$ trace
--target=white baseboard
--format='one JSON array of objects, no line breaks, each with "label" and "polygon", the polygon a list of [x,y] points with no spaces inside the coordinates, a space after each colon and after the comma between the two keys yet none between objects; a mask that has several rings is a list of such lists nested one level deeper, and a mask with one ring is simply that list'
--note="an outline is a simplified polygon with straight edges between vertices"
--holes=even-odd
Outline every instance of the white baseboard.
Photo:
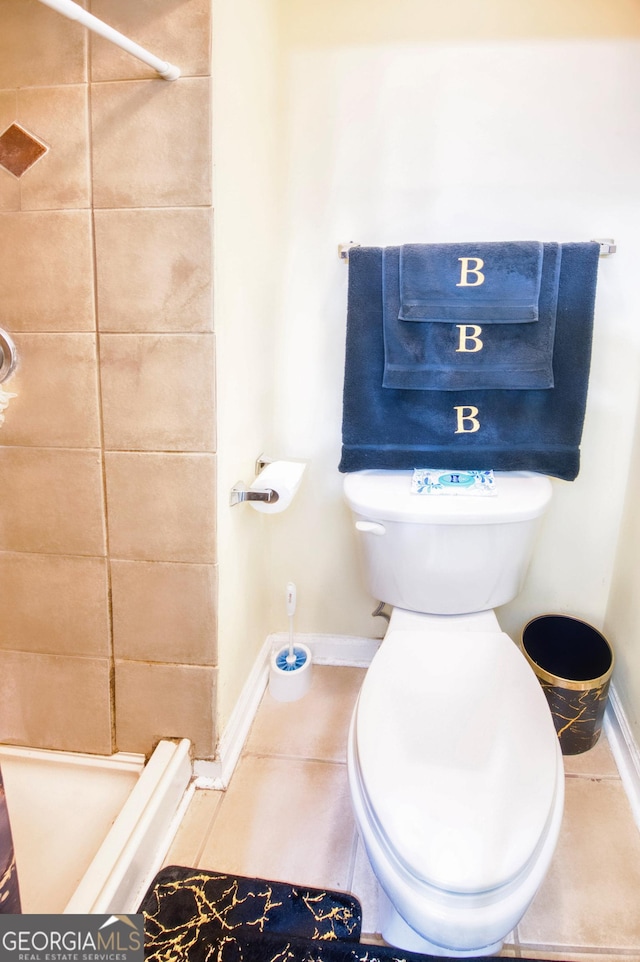
[{"label": "white baseboard", "polygon": [[637,825],[640,830],[640,749],[635,740],[614,685],[612,684],[609,691],[609,702],[605,713],[604,728],[615,760]]},{"label": "white baseboard", "polygon": [[[349,636],[325,634],[295,634],[295,639],[304,644],[311,650],[314,664],[367,668],[381,643],[381,639],[358,636]],[[278,650],[285,647],[289,644],[289,635],[283,632],[270,635],[267,640],[271,642],[271,650]]]},{"label": "white baseboard", "polygon": [[252,723],[268,682],[269,658],[271,648],[269,635],[262,646],[218,744],[218,758],[211,760],[194,760],[194,771],[198,787],[224,790],[228,785],[238,760]]},{"label": "white baseboard", "polygon": [[[198,787],[224,790],[228,785],[269,680],[269,664],[271,653],[289,644],[289,633],[275,633],[267,636],[221,737],[218,748],[218,757],[213,760],[196,760],[193,765]],[[368,667],[381,641],[367,637],[295,633],[295,640],[306,645],[311,651],[314,664],[359,667]]]}]

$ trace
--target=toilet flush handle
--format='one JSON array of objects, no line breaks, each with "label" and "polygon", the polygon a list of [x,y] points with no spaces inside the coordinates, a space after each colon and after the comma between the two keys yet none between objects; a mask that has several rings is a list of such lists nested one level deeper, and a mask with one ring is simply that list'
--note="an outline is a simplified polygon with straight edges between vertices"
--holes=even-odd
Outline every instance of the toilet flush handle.
[{"label": "toilet flush handle", "polygon": [[373,534],[379,536],[384,535],[386,532],[385,526],[381,523],[369,521],[357,521],[355,524],[356,530],[360,531],[360,532]]}]

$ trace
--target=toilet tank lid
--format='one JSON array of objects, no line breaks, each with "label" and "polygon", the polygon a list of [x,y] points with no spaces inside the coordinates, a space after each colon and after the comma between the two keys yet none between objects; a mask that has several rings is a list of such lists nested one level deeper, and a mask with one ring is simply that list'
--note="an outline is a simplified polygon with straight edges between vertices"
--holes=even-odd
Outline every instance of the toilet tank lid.
[{"label": "toilet tank lid", "polygon": [[412,471],[365,470],[346,474],[343,486],[345,498],[353,511],[370,519],[429,524],[483,524],[524,521],[539,517],[547,507],[552,495],[552,484],[547,476],[530,472],[494,472],[496,496],[483,497],[473,496],[433,496],[413,493],[411,487]]}]

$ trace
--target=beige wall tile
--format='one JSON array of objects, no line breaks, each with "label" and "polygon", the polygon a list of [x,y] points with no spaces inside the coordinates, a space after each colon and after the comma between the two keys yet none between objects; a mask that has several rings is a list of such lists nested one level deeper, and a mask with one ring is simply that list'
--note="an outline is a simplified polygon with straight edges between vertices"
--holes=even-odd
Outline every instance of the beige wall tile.
[{"label": "beige wall tile", "polygon": [[5,422],[2,428],[2,442],[6,444],[78,447],[99,447],[100,443],[97,373],[96,340],[95,334],[18,334],[14,337],[19,360],[18,367],[4,388],[16,394],[5,414]]},{"label": "beige wall tile", "polygon": [[[180,68],[182,76],[204,75],[209,71],[211,0],[192,0],[188,3],[177,4],[172,0],[136,0],[135,4],[127,0],[92,0],[92,12],[163,60],[169,61]],[[91,79],[100,81],[157,76],[154,70],[101,38],[92,36]]]},{"label": "beige wall tile", "polygon": [[215,413],[213,335],[139,335],[113,334],[100,336],[101,373],[105,448],[117,450],[182,451],[213,451],[215,447]]},{"label": "beige wall tile", "polygon": [[113,561],[111,565],[113,617],[114,651],[116,657],[136,661],[152,661],[185,664],[216,665],[216,604],[217,570],[213,565]]},{"label": "beige wall tile", "polygon": [[105,549],[100,456],[98,451],[48,448],[0,447],[0,543],[5,550],[44,553],[102,556]]},{"label": "beige wall tile", "polygon": [[210,86],[209,80],[182,78],[179,82],[147,81],[99,84],[94,87],[92,97],[94,203],[97,208],[129,207],[208,206],[211,202]]},{"label": "beige wall tile", "polygon": [[0,262],[0,324],[13,332],[59,331],[68,332],[94,330],[93,277],[90,211],[40,211],[38,212],[0,213],[0,235],[11,239],[11,245],[5,244]]},{"label": "beige wall tile", "polygon": [[35,0],[2,0],[0,7],[2,26],[2,56],[0,60],[0,88],[39,86],[81,83],[86,79],[85,54],[87,40],[85,29]]},{"label": "beige wall tile", "polygon": [[20,180],[22,210],[85,208],[90,205],[88,126],[88,96],[86,84],[18,90],[16,121],[49,148],[46,155],[23,174]]},{"label": "beige wall tile", "polygon": [[107,571],[105,559],[0,552],[0,595],[11,603],[4,605],[0,622],[0,648],[62,655],[107,656],[109,652],[109,621]]},{"label": "beige wall tile", "polygon": [[255,756],[244,756],[240,763],[227,790],[198,867],[240,874],[343,890],[347,890],[356,832],[350,804],[346,766],[317,761]]},{"label": "beige wall tile", "polygon": [[112,753],[110,698],[109,700],[109,661],[105,659],[83,658],[15,652],[0,652],[0,703],[4,707],[0,716],[0,741],[38,748],[66,750],[105,754]]},{"label": "beige wall tile", "polygon": [[215,459],[213,455],[106,452],[105,459],[109,513],[109,540],[112,557],[126,560],[147,560],[210,563],[215,562]]},{"label": "beige wall tile", "polygon": [[[19,178],[0,168],[0,292],[0,324],[16,337],[20,364],[7,389],[15,391],[0,438],[0,589],[13,597],[11,614],[0,628],[0,646],[11,656],[18,644],[39,682],[57,657],[52,674],[68,679],[83,662],[99,712],[99,738],[85,723],[82,709],[53,722],[51,738],[39,729],[41,718],[16,719],[17,741],[72,750],[110,750],[112,683],[106,662],[90,660],[109,651],[104,446],[110,444],[111,550],[122,558],[155,564],[131,564],[125,584],[125,561],[113,562],[117,640],[127,659],[170,658],[180,665],[205,664],[189,674],[208,695],[197,699],[200,749],[206,756],[214,747],[216,627],[215,438],[211,241],[210,0],[137,0],[80,0],[80,4],[182,69],[179,83],[166,83],[138,61],[35,0],[0,0],[0,134],[15,121],[45,144],[48,152]],[[5,680],[19,705],[27,690],[27,662],[5,659]],[[105,341],[102,373],[96,351],[95,303],[99,303],[102,332],[130,337]],[[134,736],[145,752],[153,725]],[[89,90],[87,68],[90,45],[95,86]],[[165,341],[150,334],[191,335]],[[68,701],[74,685],[64,681],[63,694]],[[104,376],[104,398],[98,394],[99,373]],[[171,688],[172,665],[161,678]]]},{"label": "beige wall tile", "polygon": [[186,737],[192,741],[196,757],[205,758],[211,756],[215,749],[215,736],[213,714],[217,673],[216,668],[175,665],[164,665],[124,661],[117,661],[115,678],[116,738],[118,750],[147,753],[161,738]]},{"label": "beige wall tile", "polygon": [[[15,211],[20,209],[20,191],[19,180],[0,165],[0,211]],[[0,135],[16,121],[17,105],[17,90],[0,90]]]},{"label": "beige wall tile", "polygon": [[189,332],[212,330],[212,209],[190,209],[128,210],[98,210],[95,214],[99,329],[104,332]]},{"label": "beige wall tile", "polygon": [[17,211],[20,207],[20,191],[19,180],[0,166],[0,211]]}]

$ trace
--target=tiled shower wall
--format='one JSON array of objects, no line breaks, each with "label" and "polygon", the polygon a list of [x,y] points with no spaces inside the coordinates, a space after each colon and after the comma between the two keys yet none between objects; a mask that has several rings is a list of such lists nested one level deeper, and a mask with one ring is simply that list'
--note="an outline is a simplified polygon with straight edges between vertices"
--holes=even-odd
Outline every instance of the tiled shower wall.
[{"label": "tiled shower wall", "polygon": [[216,595],[214,341],[212,319],[210,76],[210,0],[90,0],[87,9],[183,71],[177,82],[162,81],[145,65],[34,0],[0,0],[0,326],[14,336],[20,367],[3,388],[14,393],[0,430],[0,742],[103,754],[117,750],[149,753],[160,737],[190,737],[200,758],[213,754],[216,740]]}]

